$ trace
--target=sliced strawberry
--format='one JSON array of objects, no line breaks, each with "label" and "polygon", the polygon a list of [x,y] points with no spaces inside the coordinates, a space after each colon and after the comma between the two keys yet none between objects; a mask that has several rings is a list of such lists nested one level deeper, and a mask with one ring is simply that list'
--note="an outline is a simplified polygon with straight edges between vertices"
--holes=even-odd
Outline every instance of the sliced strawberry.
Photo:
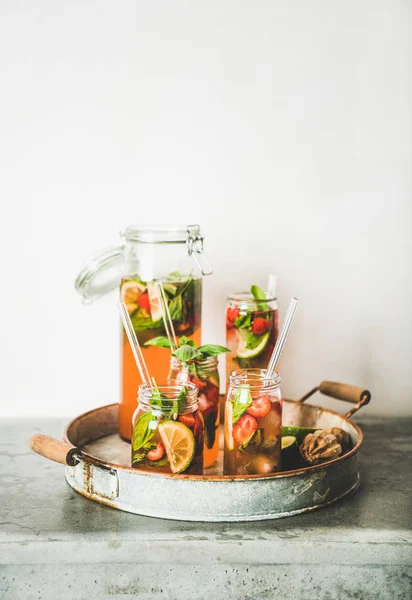
[{"label": "sliced strawberry", "polygon": [[265,333],[270,329],[272,325],[271,321],[268,320],[261,317],[255,317],[255,318],[252,324],[252,333],[255,335],[261,335]]},{"label": "sliced strawberry", "polygon": [[271,406],[271,399],[267,396],[262,396],[252,402],[252,405],[248,408],[246,412],[250,415],[256,418],[261,418],[266,416],[270,412]]},{"label": "sliced strawberry", "polygon": [[230,306],[227,310],[227,314],[226,315],[227,321],[228,321],[233,324],[240,314],[240,310],[237,308],[230,308]]},{"label": "sliced strawberry", "polygon": [[226,314],[226,328],[229,329],[234,326],[234,324],[236,320],[240,314],[240,310],[237,308],[228,308]]},{"label": "sliced strawberry", "polygon": [[138,302],[141,308],[147,312],[148,313],[150,313],[150,303],[149,296],[147,292],[145,292],[139,297]]},{"label": "sliced strawberry", "polygon": [[178,420],[191,429],[193,429],[194,428],[196,423],[196,419],[194,415],[192,414],[184,414],[178,416]]},{"label": "sliced strawberry", "polygon": [[258,424],[255,418],[249,414],[245,414],[234,424],[233,429],[233,438],[238,446],[242,445],[245,441],[251,437],[253,433],[257,430]]},{"label": "sliced strawberry", "polygon": [[164,457],[165,451],[164,445],[160,442],[155,446],[157,447],[152,450],[148,452],[147,457],[148,460],[153,461],[157,461]]}]

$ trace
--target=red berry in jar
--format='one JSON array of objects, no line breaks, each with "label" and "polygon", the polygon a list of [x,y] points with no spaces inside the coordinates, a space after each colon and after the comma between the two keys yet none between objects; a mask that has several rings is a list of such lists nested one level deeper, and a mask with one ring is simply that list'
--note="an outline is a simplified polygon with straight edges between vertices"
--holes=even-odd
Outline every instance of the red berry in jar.
[{"label": "red berry in jar", "polygon": [[258,428],[258,424],[255,418],[249,414],[245,414],[234,424],[233,429],[233,438],[237,445],[242,445],[246,440],[250,438],[257,429]]},{"label": "red berry in jar", "polygon": [[160,442],[159,442],[155,448],[148,452],[147,457],[148,460],[153,461],[157,461],[164,457],[165,451],[164,445]]},{"label": "red berry in jar", "polygon": [[250,415],[256,418],[262,418],[266,416],[270,412],[271,406],[271,399],[267,396],[263,396],[255,400],[253,400],[252,405],[248,408],[246,412]]},{"label": "red berry in jar", "polygon": [[265,333],[270,329],[272,325],[271,321],[268,321],[268,320],[261,317],[255,317],[255,318],[252,324],[252,333],[255,335],[261,335]]}]

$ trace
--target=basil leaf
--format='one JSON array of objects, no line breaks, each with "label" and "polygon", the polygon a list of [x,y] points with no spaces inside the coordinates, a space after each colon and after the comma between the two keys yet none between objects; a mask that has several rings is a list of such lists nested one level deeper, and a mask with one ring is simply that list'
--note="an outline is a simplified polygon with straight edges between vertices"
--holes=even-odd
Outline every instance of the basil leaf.
[{"label": "basil leaf", "polygon": [[178,294],[169,304],[169,309],[171,317],[173,321],[181,321],[183,316],[183,307],[182,298],[181,294]]},{"label": "basil leaf", "polygon": [[194,340],[190,340],[187,336],[182,336],[179,340],[179,346],[188,345],[196,348],[196,344]]},{"label": "basil leaf", "polygon": [[247,314],[241,315],[235,319],[235,326],[238,328],[247,328],[251,326],[251,320],[252,314],[253,313],[249,312]]},{"label": "basil leaf", "polygon": [[204,345],[198,348],[199,352],[200,352],[207,357],[213,357],[223,353],[231,351],[227,348],[219,345]]},{"label": "basil leaf", "polygon": [[151,412],[146,412],[140,416],[135,425],[133,432],[133,452],[135,452],[144,446],[153,436],[157,428],[157,420]]},{"label": "basil leaf", "polygon": [[173,402],[171,411],[168,417],[176,420],[179,414],[184,411],[187,406],[187,389],[184,385],[176,398]]},{"label": "basil leaf", "polygon": [[187,362],[194,359],[202,357],[202,353],[198,349],[186,344],[178,348],[174,351],[173,355],[177,358],[182,362]]},{"label": "basil leaf", "polygon": [[234,399],[232,403],[233,404],[232,421],[235,424],[243,414],[252,404],[252,399],[249,386],[244,386],[236,390]]},{"label": "basil leaf", "polygon": [[[258,286],[254,285],[252,285],[250,290],[255,300],[266,300],[266,295],[264,291]],[[267,302],[261,302],[263,303],[258,303],[258,309],[262,311],[268,310],[267,309]]]},{"label": "basil leaf", "polygon": [[143,344],[146,346],[155,346],[163,348],[174,348],[174,344],[171,343],[167,337],[163,336],[159,336],[151,339]]},{"label": "basil leaf", "polygon": [[254,285],[252,285],[250,290],[255,300],[266,300],[266,295],[264,291],[258,286]]}]

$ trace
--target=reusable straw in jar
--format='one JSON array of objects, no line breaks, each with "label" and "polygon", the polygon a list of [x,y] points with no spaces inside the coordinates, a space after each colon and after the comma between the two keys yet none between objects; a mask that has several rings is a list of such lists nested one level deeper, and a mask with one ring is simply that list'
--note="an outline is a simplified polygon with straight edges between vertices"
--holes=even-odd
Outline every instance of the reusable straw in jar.
[{"label": "reusable straw in jar", "polygon": [[277,279],[276,275],[274,273],[270,273],[268,277],[268,281],[266,295],[268,299],[274,298],[276,293],[276,289]]},{"label": "reusable straw in jar", "polygon": [[130,344],[142,381],[151,389],[153,389],[150,376],[135,332],[127,310],[127,308],[124,302],[120,302],[119,305],[120,316]]},{"label": "reusable straw in jar", "polygon": [[267,369],[267,378],[271,377],[275,371],[279,362],[281,354],[283,350],[286,339],[290,329],[299,300],[295,297],[293,297],[290,302],[282,330],[279,336],[271,356]]},{"label": "reusable straw in jar", "polygon": [[163,285],[161,281],[155,281],[155,287],[160,304],[162,308],[162,312],[163,320],[166,332],[168,338],[170,343],[174,345],[175,349],[178,346],[175,332],[165,293]]}]

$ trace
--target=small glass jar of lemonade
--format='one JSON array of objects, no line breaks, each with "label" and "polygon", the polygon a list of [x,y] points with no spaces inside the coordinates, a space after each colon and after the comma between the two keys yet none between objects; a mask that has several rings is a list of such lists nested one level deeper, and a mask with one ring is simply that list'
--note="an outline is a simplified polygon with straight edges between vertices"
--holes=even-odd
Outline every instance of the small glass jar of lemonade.
[{"label": "small glass jar of lemonade", "polygon": [[281,381],[279,376],[275,373],[266,379],[266,369],[243,369],[230,372],[229,387],[225,404],[224,444],[224,475],[269,474],[280,470],[282,421],[282,403],[280,385]]},{"label": "small glass jar of lemonade", "polygon": [[131,458],[132,467],[162,473],[185,473],[198,475],[203,473],[203,418],[198,406],[198,388],[193,383],[187,382],[183,385],[175,380],[166,384],[157,386],[153,389],[146,384],[140,385],[138,395],[138,406],[133,416],[132,423]]},{"label": "small glass jar of lemonade", "polygon": [[183,384],[189,381],[196,385],[199,391],[198,398],[199,407],[204,419],[204,464],[205,468],[212,466],[218,460],[219,448],[219,435],[218,431],[220,419],[219,416],[219,387],[218,356],[210,356],[202,360],[193,360],[189,363],[181,362],[176,356],[171,356],[169,378],[178,381]]}]

